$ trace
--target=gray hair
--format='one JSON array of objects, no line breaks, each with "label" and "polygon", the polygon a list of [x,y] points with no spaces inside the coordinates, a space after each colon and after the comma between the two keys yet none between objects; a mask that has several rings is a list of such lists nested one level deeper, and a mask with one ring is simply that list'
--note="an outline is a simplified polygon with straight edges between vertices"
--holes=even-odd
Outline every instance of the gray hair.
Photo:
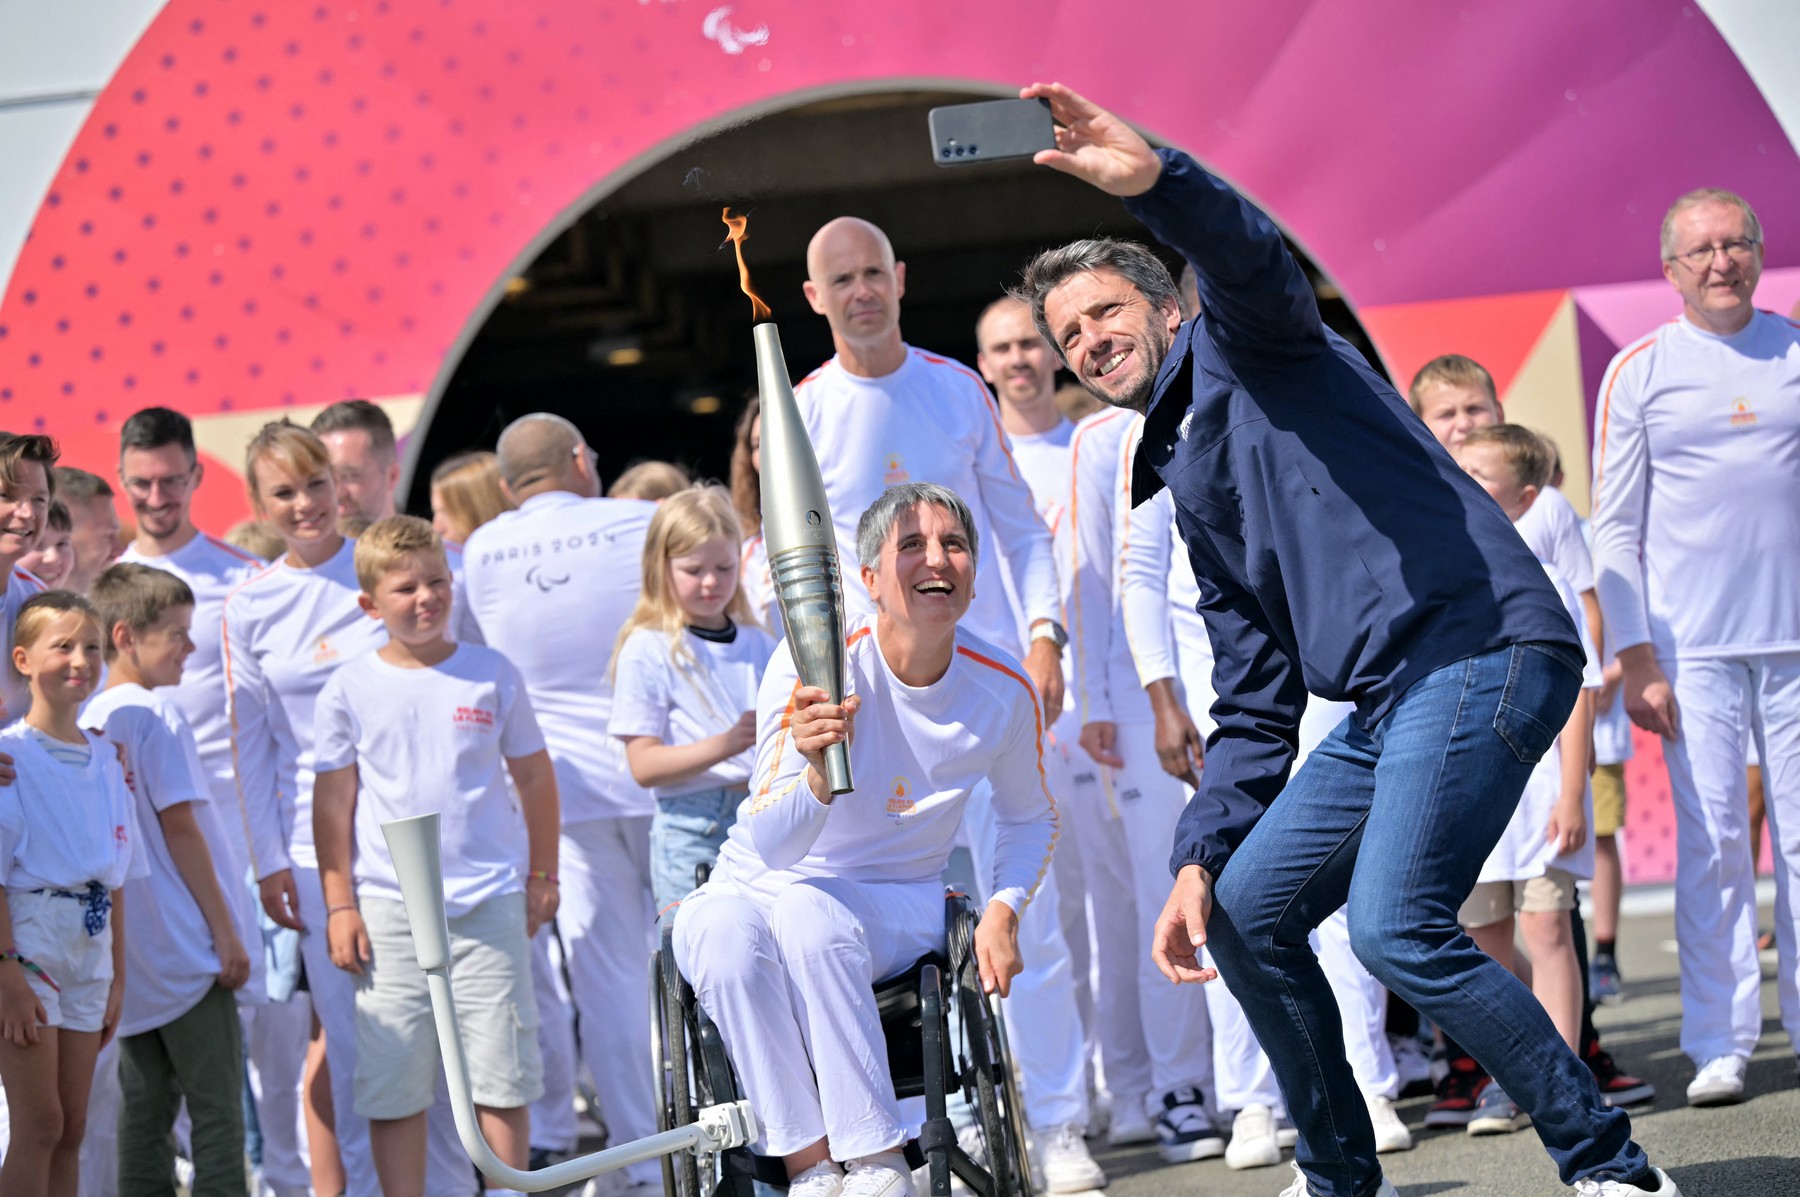
[{"label": "gray hair", "polygon": [[978,561],[978,534],[971,510],[961,497],[949,488],[931,482],[908,482],[888,487],[859,519],[856,535],[856,545],[859,564],[873,568],[877,566],[881,551],[901,514],[921,504],[932,504],[945,510],[961,524],[967,538],[971,562]]},{"label": "gray hair", "polygon": [[1737,193],[1722,188],[1700,188],[1683,195],[1672,204],[1662,221],[1660,247],[1663,260],[1668,261],[1676,257],[1674,221],[1684,212],[1704,203],[1720,203],[1738,207],[1744,215],[1745,235],[1751,241],[1761,245],[1763,238],[1760,222],[1750,205]]},{"label": "gray hair", "polygon": [[1102,269],[1114,271],[1139,290],[1154,308],[1180,304],[1177,286],[1163,262],[1151,251],[1138,243],[1109,237],[1081,240],[1040,254],[1023,269],[1021,282],[1008,293],[1029,306],[1035,326],[1066,363],[1062,348],[1048,326],[1044,308],[1048,293],[1072,276]]}]

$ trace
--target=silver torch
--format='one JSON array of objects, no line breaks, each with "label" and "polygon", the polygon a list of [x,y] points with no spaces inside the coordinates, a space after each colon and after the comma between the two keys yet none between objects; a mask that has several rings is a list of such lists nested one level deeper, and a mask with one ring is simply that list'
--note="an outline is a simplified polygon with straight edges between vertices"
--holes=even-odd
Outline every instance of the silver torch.
[{"label": "silver torch", "polygon": [[450,950],[439,846],[439,814],[432,813],[382,824],[406,909],[420,968],[425,972],[457,1131],[464,1147],[478,1169],[500,1187],[535,1192],[575,1184],[606,1171],[684,1151],[714,1153],[749,1144],[757,1135],[756,1121],[746,1100],[699,1110],[696,1122],[540,1169],[520,1171],[496,1158],[480,1131],[449,976]]},{"label": "silver torch", "polygon": [[[761,409],[761,478],[763,531],[771,576],[785,633],[802,683],[825,690],[834,704],[844,702],[844,604],[838,551],[820,469],[797,405],[774,322],[765,321],[753,325]],[[846,744],[838,743],[825,749],[828,790],[836,796],[854,789]]]}]

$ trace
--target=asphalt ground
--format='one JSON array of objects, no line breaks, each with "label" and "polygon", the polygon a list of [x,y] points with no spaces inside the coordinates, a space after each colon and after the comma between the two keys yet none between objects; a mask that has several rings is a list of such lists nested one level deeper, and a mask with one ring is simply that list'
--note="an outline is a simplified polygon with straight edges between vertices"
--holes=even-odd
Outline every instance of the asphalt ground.
[{"label": "asphalt ground", "polygon": [[[1656,915],[1624,919],[1619,940],[1620,967],[1625,978],[1625,1001],[1600,1009],[1596,1019],[1603,1043],[1623,1069],[1654,1082],[1659,1093],[1653,1105],[1633,1109],[1633,1131],[1653,1162],[1672,1174],[1685,1197],[1800,1197],[1800,1085],[1796,1079],[1794,1051],[1778,1022],[1773,953],[1764,953],[1763,1037],[1747,1071],[1747,1099],[1741,1106],[1689,1108],[1684,1093],[1695,1069],[1678,1047],[1680,1008],[1672,916]],[[1461,1130],[1426,1131],[1422,1125],[1429,1097],[1400,1102],[1398,1111],[1415,1135],[1415,1149],[1382,1157],[1387,1174],[1402,1197],[1547,1197],[1568,1192],[1535,1134],[1527,1130],[1508,1136],[1472,1138]],[[1107,1197],[1161,1197],[1173,1193],[1202,1197],[1274,1197],[1292,1182],[1290,1165],[1233,1172],[1219,1159],[1169,1166],[1149,1146],[1109,1150],[1097,1139],[1090,1144],[1111,1179]]]}]

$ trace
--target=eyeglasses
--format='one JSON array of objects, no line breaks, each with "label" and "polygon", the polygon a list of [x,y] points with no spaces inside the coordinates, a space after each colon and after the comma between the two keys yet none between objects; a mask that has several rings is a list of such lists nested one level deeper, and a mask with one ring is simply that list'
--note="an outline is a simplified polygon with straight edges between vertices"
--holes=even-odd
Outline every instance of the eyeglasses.
[{"label": "eyeglasses", "polygon": [[1721,244],[1704,246],[1673,255],[1669,260],[1679,260],[1697,273],[1709,268],[1718,252],[1723,251],[1731,261],[1741,265],[1750,262],[1760,242],[1749,238],[1738,238]]},{"label": "eyeglasses", "polygon": [[160,487],[164,494],[174,497],[184,494],[192,487],[196,471],[191,468],[183,473],[153,478],[123,477],[121,481],[125,489],[132,497],[142,500],[148,500],[156,488]]}]

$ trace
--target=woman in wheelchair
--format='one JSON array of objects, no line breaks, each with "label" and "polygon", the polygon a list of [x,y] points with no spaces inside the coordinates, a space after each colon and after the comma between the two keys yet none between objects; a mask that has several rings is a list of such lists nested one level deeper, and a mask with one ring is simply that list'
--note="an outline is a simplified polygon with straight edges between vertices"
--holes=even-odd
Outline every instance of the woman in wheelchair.
[{"label": "woman in wheelchair", "polygon": [[[972,789],[987,780],[999,829],[990,899],[974,937],[983,987],[1004,996],[1018,971],[1017,918],[1048,867],[1058,821],[1041,766],[1041,724],[1036,693],[1016,660],[957,627],[972,598],[978,544],[970,510],[952,490],[931,484],[911,483],[889,488],[860,519],[856,548],[875,613],[849,628],[846,652],[847,700],[834,706],[820,689],[801,686],[786,645],[776,651],[760,690],[758,760],[750,794],[709,881],[679,905],[672,934],[676,961],[719,1030],[763,1131],[760,1153],[784,1157],[795,1197],[912,1197],[914,1189],[902,1152],[907,1132],[898,1112],[872,986],[930,952],[945,950],[943,872]],[[858,790],[833,798],[824,779],[823,750],[848,741]]]}]

